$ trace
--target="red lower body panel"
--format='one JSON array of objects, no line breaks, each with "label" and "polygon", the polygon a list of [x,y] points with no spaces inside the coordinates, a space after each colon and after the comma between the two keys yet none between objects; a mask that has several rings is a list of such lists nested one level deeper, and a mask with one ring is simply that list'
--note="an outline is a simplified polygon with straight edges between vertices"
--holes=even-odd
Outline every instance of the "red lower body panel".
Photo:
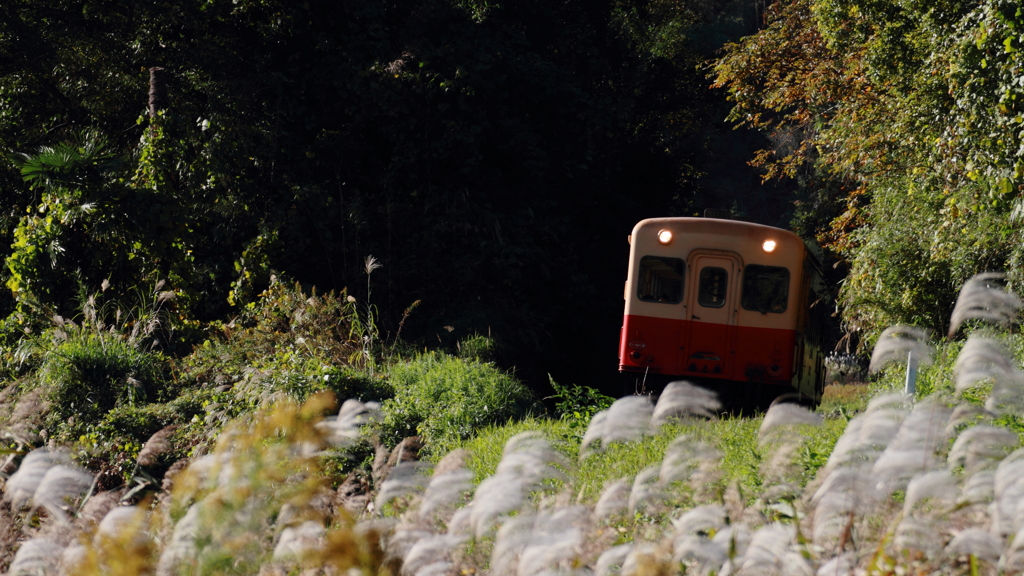
[{"label": "red lower body panel", "polygon": [[620,371],[642,372],[687,377],[789,384],[793,376],[794,349],[797,339],[795,330],[735,326],[705,322],[626,315],[624,318],[619,347]]}]

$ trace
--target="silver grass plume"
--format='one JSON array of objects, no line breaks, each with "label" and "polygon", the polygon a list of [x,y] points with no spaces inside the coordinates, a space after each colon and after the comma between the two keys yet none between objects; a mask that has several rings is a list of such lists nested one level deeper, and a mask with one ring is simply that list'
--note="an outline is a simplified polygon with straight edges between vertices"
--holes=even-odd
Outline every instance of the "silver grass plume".
[{"label": "silver grass plume", "polygon": [[275,562],[285,562],[289,563],[299,561],[319,548],[326,533],[324,526],[320,522],[308,520],[296,526],[289,526],[283,529],[274,548],[272,557]]},{"label": "silver grass plume", "polygon": [[770,406],[762,421],[759,431],[759,440],[763,442],[771,439],[772,433],[779,429],[805,425],[810,426],[818,426],[822,424],[823,417],[810,411],[805,407],[795,403],[781,402]]},{"label": "silver grass plume", "polygon": [[966,424],[976,423],[977,420],[988,417],[995,416],[983,408],[972,404],[958,404],[954,408],[946,425],[946,433],[951,436],[955,435],[958,428]]},{"label": "silver grass plume", "polygon": [[854,576],[857,563],[855,554],[849,552],[845,552],[834,557],[822,564],[816,572],[816,576]]},{"label": "silver grass plume", "polygon": [[977,504],[987,502],[991,502],[994,498],[995,469],[986,469],[977,472],[966,479],[963,484],[960,494],[960,501],[967,504]]},{"label": "silver grass plume", "polygon": [[520,508],[531,491],[545,480],[564,477],[562,470],[568,466],[563,456],[551,448],[550,444],[537,432],[524,432],[513,437],[506,444],[503,455],[494,475],[484,480],[477,488],[469,514],[469,522],[479,539],[489,531],[495,519]]},{"label": "silver grass plume", "polygon": [[158,560],[156,572],[157,576],[177,576],[189,562],[193,562],[197,552],[196,538],[200,527],[200,510],[198,504],[193,504],[186,513],[174,526],[169,540],[165,544]]},{"label": "silver grass plume", "polygon": [[954,372],[957,392],[962,392],[980,384],[991,383],[992,389],[985,406],[990,410],[1001,412],[1009,411],[1018,412],[1024,407],[1024,374],[1013,365],[1011,352],[1002,343],[993,338],[971,335],[958,356]]},{"label": "silver grass plume", "polygon": [[701,505],[687,511],[677,518],[672,520],[676,537],[693,535],[701,533],[708,533],[719,530],[727,524],[727,514],[724,506],[716,505]]},{"label": "silver grass plume", "polygon": [[38,537],[24,541],[16,553],[7,572],[8,576],[35,576],[55,573],[62,555],[63,549],[56,541],[45,537]]},{"label": "silver grass plume", "polygon": [[[870,471],[885,445],[877,442],[886,442],[894,435],[903,412],[896,412],[886,403],[877,403],[865,413],[851,420],[836,445],[827,463],[819,472],[820,483],[811,499],[814,520],[813,539],[817,545],[829,547],[841,544],[855,520],[869,513],[880,500],[882,496]],[[877,433],[875,429],[890,430],[888,437]]]},{"label": "silver grass plume", "polygon": [[[530,489],[523,478],[511,472],[497,473],[483,480],[478,486],[470,506],[468,520],[470,526],[477,538],[481,538],[489,532],[495,520],[499,517],[520,509],[525,505]],[[454,517],[451,524],[457,525]]]},{"label": "silver grass plume", "polygon": [[963,466],[965,474],[969,476],[974,474],[983,469],[996,467],[1018,443],[1019,439],[1017,435],[1004,428],[1000,428],[985,424],[979,424],[963,431],[954,442],[947,459],[949,468],[954,469],[959,466]]},{"label": "silver grass plume", "polygon": [[563,470],[568,467],[568,463],[563,455],[553,449],[548,441],[539,432],[524,432],[514,436],[506,442],[503,452],[503,456],[496,469],[497,474],[511,473],[518,476],[531,486],[548,479],[564,478]]},{"label": "silver grass plume", "polygon": [[677,537],[673,544],[673,562],[686,564],[685,573],[710,574],[722,573],[722,566],[729,560],[728,551],[722,544],[709,539],[705,536],[693,535]]},{"label": "silver grass plume", "polygon": [[145,533],[146,523],[146,511],[136,506],[118,506],[111,509],[98,524],[94,540],[97,544],[103,538],[112,539],[118,539],[127,533],[131,533],[135,542],[144,542],[149,536]]},{"label": "silver grass plume", "polygon": [[700,573],[719,572],[722,566],[729,558],[729,549],[720,542],[713,542],[706,534],[718,531],[726,525],[727,518],[725,508],[719,505],[703,505],[692,509],[672,521],[675,528],[673,539],[673,561],[696,565]]},{"label": "silver grass plume", "polygon": [[956,391],[961,392],[986,381],[995,383],[1014,377],[1014,368],[1010,359],[1010,352],[1003,343],[993,338],[972,334],[968,338],[958,356],[953,372]]},{"label": "silver grass plume", "polygon": [[639,510],[643,510],[656,505],[664,498],[663,486],[658,480],[660,470],[660,466],[654,465],[644,469],[635,477],[629,498],[628,503],[630,513],[634,513]]},{"label": "silver grass plume", "polygon": [[811,499],[814,520],[813,539],[818,546],[831,547],[841,545],[858,519],[868,515],[882,498],[877,479],[872,472],[874,465],[896,435],[906,417],[909,398],[902,394],[889,394],[876,397],[869,402],[865,412],[851,420],[837,442],[825,466],[818,473],[819,484]]},{"label": "silver grass plume", "polygon": [[874,347],[869,367],[869,372],[876,373],[885,365],[891,362],[906,362],[909,353],[913,353],[919,365],[923,366],[931,364],[932,347],[927,343],[927,333],[922,329],[915,327],[903,325],[896,325],[885,329],[880,336]]},{"label": "silver grass plume", "polygon": [[386,538],[385,552],[388,559],[396,559],[400,560],[406,558],[416,545],[425,540],[433,537],[436,535],[429,530],[420,528],[414,525],[406,524],[402,524],[395,527]]},{"label": "silver grass plume", "polygon": [[342,405],[337,416],[326,418],[316,425],[327,434],[327,441],[331,444],[337,446],[346,446],[359,438],[363,426],[375,420],[381,420],[380,403],[376,402],[369,402],[365,403],[354,399],[348,399]]},{"label": "silver grass plume", "polygon": [[448,576],[452,574],[454,566],[454,564],[450,562],[434,562],[419,569],[415,574],[415,576]]},{"label": "silver grass plume", "polygon": [[601,442],[598,450],[602,450],[612,443],[619,442],[629,442],[638,440],[651,431],[651,421],[654,409],[648,396],[627,396],[617,400],[606,410],[600,412],[593,417],[584,436],[580,449],[581,460],[587,456],[592,445],[596,442]]},{"label": "silver grass plume", "polygon": [[472,519],[473,508],[472,502],[465,507],[457,509],[447,522],[448,534],[457,535],[471,534],[474,530]]},{"label": "silver grass plume", "polygon": [[384,505],[397,498],[402,498],[422,492],[428,484],[428,477],[424,474],[424,470],[429,468],[429,464],[417,461],[405,461],[397,464],[389,473],[387,479],[381,486],[374,504],[376,510],[381,510]]},{"label": "silver grass plume", "polygon": [[58,576],[75,576],[81,573],[81,565],[89,558],[89,549],[84,543],[80,542],[73,542],[64,549],[59,562]]},{"label": "silver grass plume", "polygon": [[796,535],[793,527],[777,523],[762,527],[753,534],[751,541],[739,565],[738,574],[749,576],[759,575],[798,576],[813,576],[813,570],[803,555],[792,547]]},{"label": "silver grass plume", "polygon": [[473,473],[467,469],[461,468],[450,472],[436,475],[431,478],[423,495],[422,501],[418,510],[419,517],[424,520],[442,513],[454,507],[462,495],[472,490]]},{"label": "silver grass plume", "polygon": [[1015,533],[1021,527],[1016,521],[1017,507],[1019,502],[1024,502],[1024,447],[1013,452],[999,463],[995,472],[993,484],[994,499],[992,507],[992,530],[996,535],[1004,536]]},{"label": "silver grass plume", "polygon": [[685,482],[689,481],[694,489],[714,483],[720,471],[718,465],[721,460],[721,453],[709,444],[694,438],[689,435],[681,435],[672,441],[667,448],[659,472],[659,480],[662,484],[667,485],[673,482]]},{"label": "silver grass plume", "polygon": [[852,463],[861,464],[865,462],[874,463],[896,434],[907,414],[909,398],[902,394],[887,394],[875,398],[870,401],[864,413],[851,420],[835,446],[825,466],[819,473],[819,477],[824,477],[837,467]]},{"label": "silver grass plume", "polygon": [[1015,533],[1010,544],[1003,552],[997,565],[998,573],[1003,574],[1021,574],[1024,570],[1024,527]]},{"label": "silver grass plume", "polygon": [[988,531],[978,528],[967,528],[958,533],[946,546],[945,551],[948,556],[973,555],[984,561],[994,564],[999,560],[1003,546],[1002,541]]},{"label": "silver grass plume", "polygon": [[851,466],[845,467],[832,473],[814,496],[813,540],[817,545],[830,549],[841,545],[848,536],[848,531],[852,529],[856,520],[869,514],[881,497],[870,476],[870,466],[865,465],[858,468]]},{"label": "silver grass plume", "polygon": [[615,576],[619,574],[626,558],[633,549],[633,544],[622,544],[610,548],[604,551],[597,559],[594,569],[594,576]]},{"label": "silver grass plume", "polygon": [[935,469],[941,465],[936,453],[947,441],[945,425],[951,413],[951,409],[935,401],[925,400],[915,406],[913,410],[904,420],[895,437],[875,463],[873,470],[880,488],[888,492],[904,489],[911,478],[917,474]]},{"label": "silver grass plume", "polygon": [[445,571],[452,566],[448,558],[453,549],[465,541],[468,537],[443,534],[441,535],[433,535],[420,539],[409,549],[404,558],[401,573],[408,576],[421,575],[424,569],[431,567],[429,571]]},{"label": "silver grass plume", "polygon": [[730,560],[737,558],[741,558],[745,555],[753,536],[749,526],[741,522],[728,525],[717,531],[712,539],[713,542],[725,549]]},{"label": "silver grass plume", "polygon": [[761,469],[766,485],[770,487],[776,497],[788,497],[799,493],[799,479],[802,469],[798,463],[798,452],[806,440],[802,427],[809,426],[820,426],[824,418],[799,405],[791,403],[774,403],[768,410],[759,429],[759,445],[769,453],[769,457],[763,461]]},{"label": "silver grass plume", "polygon": [[953,311],[948,336],[952,338],[963,323],[969,320],[978,319],[1005,327],[1014,321],[1022,305],[1021,300],[1014,294],[1005,290],[1005,275],[1000,273],[981,273],[969,279],[962,288]]},{"label": "silver grass plume", "polygon": [[50,516],[63,523],[67,523],[69,518],[65,510],[71,506],[73,501],[80,499],[88,492],[94,481],[94,475],[80,468],[59,464],[48,469],[39,484],[33,496],[34,505],[46,509]]},{"label": "silver grass plume", "polygon": [[959,494],[955,480],[946,470],[936,470],[914,476],[909,482],[906,490],[904,504],[904,515],[909,516],[913,513],[915,506],[927,500],[933,504],[938,504],[950,509],[954,505]]},{"label": "silver grass plume", "polygon": [[582,533],[579,527],[586,517],[586,509],[580,506],[557,509],[551,513],[527,514],[509,519],[497,532],[491,558],[491,573],[499,575],[533,576],[575,556],[582,542]]},{"label": "silver grass plume", "polygon": [[54,452],[44,448],[39,448],[26,455],[18,469],[7,481],[4,492],[4,500],[10,502],[13,509],[19,509],[27,505],[28,501],[32,499],[49,469],[57,465],[70,464],[70,458],[62,452]]},{"label": "silver grass plume", "polygon": [[713,418],[721,406],[716,393],[684,381],[676,381],[668,384],[658,399],[652,415],[652,426],[658,427],[674,420],[680,420],[696,416],[704,418]]},{"label": "silver grass plume", "polygon": [[554,570],[571,565],[578,558],[583,542],[583,534],[581,528],[587,516],[587,509],[582,506],[572,506],[537,515],[534,520],[534,528],[531,532],[531,536],[519,553],[518,565],[516,572],[517,576],[538,576],[550,570]]},{"label": "silver grass plume", "polygon": [[622,515],[628,510],[631,485],[627,480],[623,478],[615,481],[607,485],[603,490],[595,506],[593,514],[596,520],[603,520],[613,518]]}]

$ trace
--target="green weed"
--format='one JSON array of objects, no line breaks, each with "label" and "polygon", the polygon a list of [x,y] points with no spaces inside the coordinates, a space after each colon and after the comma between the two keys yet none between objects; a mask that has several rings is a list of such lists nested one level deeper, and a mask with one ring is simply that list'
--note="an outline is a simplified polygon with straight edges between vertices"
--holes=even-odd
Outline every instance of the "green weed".
[{"label": "green weed", "polygon": [[381,432],[383,440],[394,445],[404,437],[419,434],[425,439],[431,453],[443,454],[474,435],[479,429],[526,415],[534,401],[528,389],[513,376],[486,362],[460,359],[440,353],[424,353],[410,360],[396,363],[389,368],[388,381],[394,397],[385,400],[382,406],[385,416]]},{"label": "green weed", "polygon": [[64,438],[74,438],[86,426],[99,422],[108,412],[116,407],[140,406],[157,397],[166,369],[166,360],[159,354],[140,350],[115,333],[81,331],[71,335],[48,353],[40,368],[41,384],[46,387],[51,409],[46,421],[51,430],[59,431]]}]

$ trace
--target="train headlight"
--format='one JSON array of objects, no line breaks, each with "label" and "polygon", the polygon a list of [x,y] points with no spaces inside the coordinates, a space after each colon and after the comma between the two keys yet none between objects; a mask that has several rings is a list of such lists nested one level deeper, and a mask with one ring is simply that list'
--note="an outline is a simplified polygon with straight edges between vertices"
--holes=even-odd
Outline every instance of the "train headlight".
[{"label": "train headlight", "polygon": [[762,245],[763,250],[767,253],[771,253],[775,250],[777,245],[776,241],[772,240],[766,240]]},{"label": "train headlight", "polygon": [[672,241],[673,235],[671,231],[666,229],[658,231],[658,240],[661,244],[666,245]]}]

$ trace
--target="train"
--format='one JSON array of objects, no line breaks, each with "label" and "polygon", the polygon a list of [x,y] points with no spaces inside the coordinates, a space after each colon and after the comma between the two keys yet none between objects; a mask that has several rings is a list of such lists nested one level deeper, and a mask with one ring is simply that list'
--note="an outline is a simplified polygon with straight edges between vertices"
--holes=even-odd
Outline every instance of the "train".
[{"label": "train", "polygon": [[629,265],[624,294],[625,305],[619,345],[619,370],[638,394],[652,389],[656,381],[687,380],[716,391],[728,403],[762,402],[791,393],[799,400],[815,406],[820,401],[825,381],[825,356],[830,300],[818,259],[799,236],[787,230],[743,221],[718,218],[674,217],[645,219],[636,224],[628,239],[630,246]]}]

